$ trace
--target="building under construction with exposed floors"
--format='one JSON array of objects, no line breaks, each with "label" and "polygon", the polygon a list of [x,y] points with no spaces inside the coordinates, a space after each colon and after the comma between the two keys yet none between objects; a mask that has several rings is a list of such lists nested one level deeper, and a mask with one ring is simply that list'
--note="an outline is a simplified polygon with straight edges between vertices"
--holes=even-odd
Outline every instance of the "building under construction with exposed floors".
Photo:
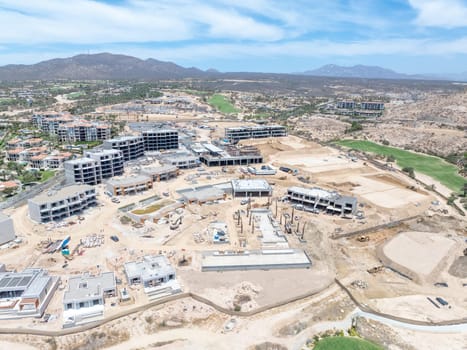
[{"label": "building under construction with exposed floors", "polygon": [[287,189],[287,197],[290,202],[303,205],[305,210],[314,211],[324,211],[330,214],[345,215],[350,215],[355,214],[357,207],[357,200],[355,197],[343,196],[334,191],[329,191],[318,188],[306,188],[293,186]]},{"label": "building under construction with exposed floors", "polygon": [[262,163],[263,162],[263,158],[259,150],[255,147],[251,146],[237,147],[232,145],[218,146],[209,143],[201,145],[205,150],[200,156],[200,161],[208,166],[225,166],[246,165]]},{"label": "building under construction with exposed floors", "polygon": [[234,143],[244,139],[266,138],[271,137],[280,137],[287,136],[287,131],[285,127],[280,125],[262,125],[260,126],[251,126],[231,127],[225,129],[225,137],[229,142]]}]

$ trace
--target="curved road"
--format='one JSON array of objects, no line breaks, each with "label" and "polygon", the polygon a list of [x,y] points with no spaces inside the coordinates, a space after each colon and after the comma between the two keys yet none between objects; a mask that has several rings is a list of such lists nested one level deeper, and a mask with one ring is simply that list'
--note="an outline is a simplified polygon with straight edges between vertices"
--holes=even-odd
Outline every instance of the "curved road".
[{"label": "curved road", "polygon": [[[297,302],[301,301],[307,298],[317,296],[325,290],[338,286],[349,295],[352,300],[356,305],[356,308],[341,321],[323,322],[314,325],[318,331],[323,331],[330,329],[349,329],[353,318],[360,316],[369,319],[380,322],[387,325],[417,331],[439,333],[452,333],[467,332],[467,319],[449,321],[439,324],[401,318],[393,315],[384,315],[360,305],[347,288],[342,285],[340,281],[335,280],[336,283],[331,284],[319,292],[304,295],[287,300],[276,304],[263,307],[247,312],[238,312],[227,309],[205,298],[190,292],[178,294],[162,299],[157,300],[145,305],[142,305],[133,309],[124,311],[101,321],[71,328],[53,331],[25,328],[0,328],[0,334],[18,334],[48,336],[63,336],[78,333],[98,327],[112,321],[158,305],[162,305],[175,300],[190,298],[211,307],[222,313],[230,316],[243,317],[253,316],[280,307]],[[363,312],[362,308],[367,309]]]}]

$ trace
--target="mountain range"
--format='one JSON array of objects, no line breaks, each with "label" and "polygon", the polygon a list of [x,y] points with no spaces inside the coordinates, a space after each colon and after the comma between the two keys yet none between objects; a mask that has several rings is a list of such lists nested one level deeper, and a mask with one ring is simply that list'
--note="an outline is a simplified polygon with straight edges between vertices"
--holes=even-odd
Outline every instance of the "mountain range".
[{"label": "mountain range", "polygon": [[106,53],[101,53],[97,54],[83,54],[67,58],[58,58],[45,61],[30,65],[8,65],[0,67],[0,80],[50,80],[61,79],[84,80],[152,79],[179,79],[189,77],[202,77],[206,73],[196,68],[185,68],[171,62],[159,61],[151,58],[144,60],[135,57],[123,55]]},{"label": "mountain range", "polygon": [[[0,67],[0,81],[43,80],[59,80],[63,79],[80,80],[148,80],[221,77],[234,74],[253,74],[257,75],[263,73],[222,73],[212,68],[204,71],[194,67],[186,68],[171,62],[160,61],[152,58],[144,60],[135,57],[117,54],[104,53],[96,54],[82,54],[68,58],[57,58],[30,65],[8,65]],[[467,81],[467,72],[456,75],[407,75],[376,66],[369,66],[359,65],[348,67],[331,64],[316,69],[294,74],[299,75],[338,78],[392,79],[452,80]]]},{"label": "mountain range", "polygon": [[395,72],[395,71],[377,66],[356,65],[354,66],[341,66],[333,64],[328,64],[314,70],[309,70],[302,73],[304,74],[313,76],[336,77],[358,78],[377,79],[407,79],[413,76],[400,73]]},{"label": "mountain range", "polygon": [[414,75],[399,73],[392,70],[376,66],[357,65],[353,66],[341,66],[333,64],[328,64],[314,70],[309,70],[299,74],[314,76],[329,77],[352,78],[375,79],[392,79],[433,80],[450,80],[467,81],[467,72],[456,74],[414,74]]}]

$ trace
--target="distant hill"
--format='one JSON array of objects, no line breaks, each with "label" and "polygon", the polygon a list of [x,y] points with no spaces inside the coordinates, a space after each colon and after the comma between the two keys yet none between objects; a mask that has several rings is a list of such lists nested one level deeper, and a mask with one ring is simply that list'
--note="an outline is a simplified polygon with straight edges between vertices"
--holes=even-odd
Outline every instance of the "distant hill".
[{"label": "distant hill", "polygon": [[377,66],[368,66],[362,65],[348,66],[341,66],[332,64],[328,64],[317,69],[308,71],[301,73],[306,75],[326,77],[360,78],[373,79],[431,79],[427,76],[415,75],[409,75],[395,72],[395,71]]},{"label": "distant hill", "polygon": [[196,68],[185,68],[174,63],[170,62],[159,61],[151,58],[144,60],[130,56],[106,53],[100,53],[96,54],[83,54],[68,58],[61,58],[53,59],[30,65],[8,65],[0,67],[0,80],[12,81],[13,80],[47,80],[62,79],[85,80],[113,80],[120,79],[124,80],[135,79],[178,79],[205,76],[205,72]]},{"label": "distant hill", "polygon": [[0,67],[0,81],[45,80],[59,80],[63,79],[78,80],[146,80],[200,78],[222,78],[265,79],[271,76],[277,77],[287,77],[287,79],[302,79],[298,76],[309,79],[313,77],[330,78],[351,78],[409,80],[448,80],[467,81],[467,73],[436,75],[410,75],[398,73],[394,71],[376,66],[369,66],[359,65],[348,67],[330,64],[317,69],[290,75],[283,74],[244,72],[236,72],[222,73],[213,68],[204,71],[194,67],[186,68],[171,62],[160,61],[152,58],[144,60],[131,56],[107,53],[99,53],[97,54],[82,54],[68,58],[57,58],[30,65],[8,65]]}]

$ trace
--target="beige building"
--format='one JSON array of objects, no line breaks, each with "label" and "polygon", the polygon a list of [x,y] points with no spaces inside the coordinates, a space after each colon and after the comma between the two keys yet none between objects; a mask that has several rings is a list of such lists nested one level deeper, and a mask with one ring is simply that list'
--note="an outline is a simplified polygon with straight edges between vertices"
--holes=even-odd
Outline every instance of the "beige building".
[{"label": "beige building", "polygon": [[114,195],[127,195],[134,194],[148,190],[153,188],[153,182],[151,178],[147,176],[143,175],[136,175],[138,176],[120,177],[115,177],[107,181],[106,187],[107,191],[108,191]]}]

